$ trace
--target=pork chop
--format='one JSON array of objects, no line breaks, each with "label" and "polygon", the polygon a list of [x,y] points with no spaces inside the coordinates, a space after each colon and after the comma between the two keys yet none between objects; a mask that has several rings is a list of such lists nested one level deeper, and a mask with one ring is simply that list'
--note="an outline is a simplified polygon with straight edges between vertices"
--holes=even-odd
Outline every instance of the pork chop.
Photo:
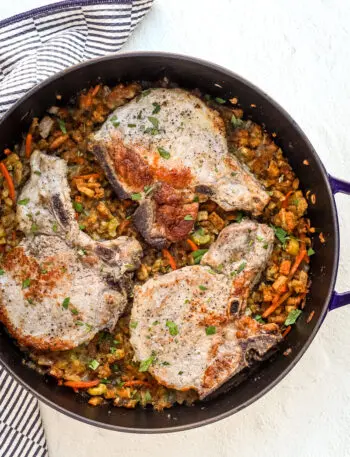
[{"label": "pork chop", "polygon": [[[270,255],[273,242],[269,227],[250,221],[244,221],[240,224],[234,224],[223,230],[221,238],[216,241],[199,265],[186,267],[147,281],[144,285],[135,288],[134,302],[131,315],[130,340],[135,352],[136,359],[162,384],[168,387],[184,391],[191,389],[196,390],[200,398],[204,398],[249,364],[252,358],[259,359],[280,340],[277,326],[267,326],[260,324],[248,316],[242,315],[248,292],[265,266]],[[260,234],[263,234],[269,247],[260,252]],[[225,257],[224,240],[227,244]],[[240,307],[235,305],[238,300]]]},{"label": "pork chop", "polygon": [[238,209],[250,212],[254,215],[259,215],[269,200],[269,196],[256,179],[233,155],[228,153],[224,122],[219,113],[209,107],[198,97],[182,89],[153,89],[143,93],[125,105],[117,108],[94,136],[92,142],[92,150],[104,169],[107,177],[120,198],[133,198],[139,200],[140,206],[134,215],[135,224],[148,242],[157,247],[163,247],[170,241],[177,241],[186,237],[192,228],[198,209],[198,204],[193,201],[196,192],[207,194],[225,210],[229,211]]},{"label": "pork chop", "polygon": [[125,237],[99,242],[93,240],[79,229],[71,202],[66,174],[66,164],[64,160],[35,151],[31,158],[31,177],[24,187],[18,200],[17,213],[20,229],[27,235],[17,247],[5,255],[0,276],[0,320],[4,322],[10,333],[23,345],[42,350],[58,350],[69,349],[89,340],[101,329],[114,327],[127,302],[126,295],[121,284],[125,282],[122,274],[137,268],[142,250],[137,240]]},{"label": "pork chop", "polygon": [[30,159],[32,172],[30,178],[22,190],[19,200],[27,204],[17,205],[17,218],[19,222],[19,227],[27,236],[31,236],[40,234],[58,237],[65,240],[68,245],[82,250],[92,263],[97,264],[102,273],[117,280],[124,272],[135,270],[138,266],[142,249],[140,244],[136,239],[124,236],[113,240],[96,241],[80,229],[75,217],[75,212],[72,205],[67,177],[67,163],[62,159],[39,152],[34,150]]},{"label": "pork chop", "polygon": [[210,266],[214,271],[219,272],[230,278],[232,300],[231,303],[230,313],[238,315],[242,313],[246,307],[246,302],[249,295],[250,291],[259,280],[262,272],[265,268],[273,250],[274,237],[274,233],[273,229],[265,224],[260,224],[246,218],[240,223],[231,224],[222,230],[217,239],[211,246],[208,252],[202,257],[201,264]]},{"label": "pork chop", "polygon": [[59,237],[39,235],[31,239],[26,238],[15,248],[6,255],[3,260],[0,281],[0,319],[14,338],[23,346],[52,351],[70,349],[92,339],[97,332],[105,328],[112,329],[115,325],[127,302],[126,296],[114,287],[109,286],[97,269],[83,263],[78,251],[70,247]]}]

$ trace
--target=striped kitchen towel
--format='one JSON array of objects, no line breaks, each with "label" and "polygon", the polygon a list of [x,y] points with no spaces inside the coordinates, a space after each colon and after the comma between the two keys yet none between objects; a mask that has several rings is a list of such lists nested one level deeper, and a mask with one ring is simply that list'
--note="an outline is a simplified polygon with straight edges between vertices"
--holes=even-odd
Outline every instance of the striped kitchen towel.
[{"label": "striped kitchen towel", "polygon": [[[117,52],[122,46],[139,21],[141,20],[151,7],[153,0],[69,0],[47,6],[0,21],[0,117],[21,97],[32,87],[56,72],[85,60]],[[48,457],[48,453],[37,400],[11,377],[0,365],[0,457]]]},{"label": "striped kitchen towel", "polygon": [[47,6],[0,21],[0,117],[7,111],[14,102],[22,96],[32,87],[49,76],[68,67],[85,60],[117,52],[125,42],[137,24],[145,15],[151,7],[153,0],[69,0]]}]

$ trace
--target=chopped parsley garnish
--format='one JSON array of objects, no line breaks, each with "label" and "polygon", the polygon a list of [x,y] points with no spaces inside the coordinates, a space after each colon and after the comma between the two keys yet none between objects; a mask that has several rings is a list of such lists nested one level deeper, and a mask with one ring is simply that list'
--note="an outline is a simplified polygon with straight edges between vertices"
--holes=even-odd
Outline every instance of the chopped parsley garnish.
[{"label": "chopped parsley garnish", "polygon": [[151,135],[155,135],[159,133],[159,130],[155,128],[149,127],[145,129],[144,132],[145,133],[150,133]]},{"label": "chopped parsley garnish", "polygon": [[231,271],[231,276],[235,276],[242,272],[245,268],[247,264],[247,262],[243,261],[245,262],[243,262],[239,265],[237,269],[232,272]]},{"label": "chopped parsley garnish", "polygon": [[79,228],[80,230],[84,230],[86,228],[84,224],[79,224]]},{"label": "chopped parsley garnish", "polygon": [[214,326],[207,326],[205,330],[207,335],[212,335],[216,333],[216,327]]},{"label": "chopped parsley garnish", "polygon": [[231,176],[234,177],[239,173],[236,172],[231,172]]},{"label": "chopped parsley garnish", "polygon": [[256,237],[257,241],[262,242],[264,241],[264,238],[260,236],[258,236]]},{"label": "chopped parsley garnish", "polygon": [[22,289],[26,289],[26,288],[30,287],[31,281],[31,280],[32,279],[28,278],[24,280],[23,279],[22,285]]},{"label": "chopped parsley garnish", "polygon": [[30,231],[33,233],[36,233],[38,230],[38,225],[34,223],[32,223]]},{"label": "chopped parsley garnish", "polygon": [[194,263],[197,264],[199,264],[202,258],[207,251],[208,253],[208,249],[199,249],[197,250],[192,252],[191,254],[194,259]]},{"label": "chopped parsley garnish", "polygon": [[315,251],[311,248],[309,248],[307,252],[307,255],[310,256],[315,254]]},{"label": "chopped parsley garnish", "polygon": [[111,354],[115,354],[116,350],[117,350],[116,347],[110,347],[110,352]]},{"label": "chopped parsley garnish", "polygon": [[285,245],[287,240],[290,238],[285,230],[280,227],[277,227],[273,226],[274,231],[277,238],[281,243],[283,246]]},{"label": "chopped parsley garnish", "polygon": [[160,111],[161,107],[157,102],[153,102],[154,110],[153,108],[152,114],[156,114]]},{"label": "chopped parsley garnish", "polygon": [[152,89],[148,89],[143,91],[142,90],[141,96],[144,97],[150,94],[151,90]]},{"label": "chopped parsley garnish", "polygon": [[102,378],[101,380],[100,378],[100,383],[105,384],[110,383],[110,380],[107,378]]},{"label": "chopped parsley garnish", "polygon": [[22,205],[24,206],[28,204],[30,200],[29,198],[24,198],[26,199],[19,200],[17,203],[17,204]]},{"label": "chopped parsley garnish", "polygon": [[198,286],[200,290],[204,291],[207,290],[207,286],[206,288],[204,285],[200,285]]},{"label": "chopped parsley garnish", "polygon": [[199,202],[199,196],[197,195],[195,195],[193,199],[193,202]]},{"label": "chopped parsley garnish", "polygon": [[130,323],[130,327],[135,329],[137,327],[138,323],[137,321],[133,321],[131,322]]},{"label": "chopped parsley garnish", "polygon": [[41,172],[37,170],[33,172],[35,173],[33,174],[39,175],[37,176],[41,176]]},{"label": "chopped parsley garnish", "polygon": [[178,374],[181,375],[183,374],[183,371],[179,371]]},{"label": "chopped parsley garnish", "polygon": [[148,118],[149,122],[150,121],[154,128],[158,130],[159,126],[159,122],[157,118],[150,116]]},{"label": "chopped parsley garnish", "polygon": [[268,243],[265,243],[263,246],[264,249],[267,249],[268,247]]},{"label": "chopped parsley garnish", "polygon": [[78,315],[79,313],[79,311],[75,308],[71,308],[71,313],[74,315]]},{"label": "chopped parsley garnish", "polygon": [[136,126],[136,124],[128,124],[127,126],[130,128],[135,128]]},{"label": "chopped parsley garnish", "polygon": [[89,368],[95,371],[99,366],[100,365],[98,361],[96,359],[92,359],[94,360],[91,360],[89,364],[88,363]]},{"label": "chopped parsley garnish", "polygon": [[134,193],[131,195],[131,199],[135,201],[140,200],[142,197],[141,193]]},{"label": "chopped parsley garnish", "polygon": [[184,219],[184,220],[189,221],[193,220],[193,219],[192,215],[189,215],[189,214],[185,216]]},{"label": "chopped parsley garnish", "polygon": [[73,202],[73,208],[74,208],[76,212],[81,213],[83,212],[83,205],[81,203],[74,201]]},{"label": "chopped parsley garnish", "polygon": [[166,361],[162,361],[164,362],[161,362],[161,365],[165,366],[169,366],[170,364],[170,363]]},{"label": "chopped parsley garnish", "polygon": [[153,327],[154,326],[159,324],[160,322],[157,320],[152,323]]},{"label": "chopped parsley garnish", "polygon": [[178,334],[178,328],[176,324],[172,321],[167,320],[166,322],[166,326],[168,327],[170,335],[175,336]]},{"label": "chopped parsley garnish", "polygon": [[56,233],[58,231],[58,227],[57,223],[54,223],[52,226],[52,230]]},{"label": "chopped parsley garnish", "polygon": [[216,96],[215,101],[220,104],[225,104],[226,102],[226,100],[219,97],[217,97]]},{"label": "chopped parsley garnish", "polygon": [[243,121],[235,116],[233,113],[231,119],[231,124],[235,127],[240,127],[243,123]]},{"label": "chopped parsley garnish", "polygon": [[113,121],[112,124],[115,128],[119,127],[120,123],[120,121]]},{"label": "chopped parsley garnish", "polygon": [[152,401],[152,397],[150,392],[147,390],[144,394],[143,399],[145,402],[149,402]]},{"label": "chopped parsley garnish", "polygon": [[145,187],[144,185],[144,189],[145,195],[148,195],[151,191],[152,193],[153,188],[154,187],[150,185],[146,185]]},{"label": "chopped parsley garnish", "polygon": [[83,326],[84,324],[85,323],[79,320],[77,320],[76,322],[75,320],[75,325],[79,326]]},{"label": "chopped parsley garnish", "polygon": [[142,361],[141,362],[139,368],[139,372],[144,372],[148,371],[149,367],[151,366],[155,359],[155,355],[153,353],[150,357]]},{"label": "chopped parsley garnish", "polygon": [[0,269],[0,275],[4,275],[5,271],[2,269]]},{"label": "chopped parsley garnish", "polygon": [[262,317],[261,315],[255,315],[254,318],[256,321],[262,324],[265,324],[266,323]]},{"label": "chopped parsley garnish", "polygon": [[62,133],[66,135],[67,134],[66,125],[65,127],[65,122],[61,119],[57,119],[59,126],[62,132]]},{"label": "chopped parsley garnish", "polygon": [[169,159],[170,157],[170,153],[163,148],[162,147],[158,147],[158,151],[161,157],[165,159]]},{"label": "chopped parsley garnish", "polygon": [[239,211],[237,214],[236,218],[236,222],[238,222],[238,223],[242,221],[243,217],[243,213]]},{"label": "chopped parsley garnish", "polygon": [[63,301],[62,303],[62,307],[65,309],[67,309],[69,305],[70,301],[70,297],[66,297]]},{"label": "chopped parsley garnish", "polygon": [[300,309],[295,309],[291,311],[290,311],[284,323],[285,326],[287,326],[295,324],[296,320],[298,319],[302,312]]}]

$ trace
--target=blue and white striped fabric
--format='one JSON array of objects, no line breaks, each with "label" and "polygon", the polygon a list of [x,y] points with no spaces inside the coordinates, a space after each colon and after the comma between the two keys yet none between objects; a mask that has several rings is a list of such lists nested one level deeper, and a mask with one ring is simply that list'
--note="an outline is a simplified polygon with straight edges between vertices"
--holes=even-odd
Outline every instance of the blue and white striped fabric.
[{"label": "blue and white striped fabric", "polygon": [[137,24],[144,16],[151,7],[153,0],[82,0],[78,1],[70,0],[61,2],[34,10],[0,22],[0,117],[7,111],[14,102],[33,86],[54,73],[85,60],[117,52],[125,42]]},{"label": "blue and white striped fabric", "polygon": [[[0,117],[21,97],[32,87],[51,75],[68,67],[88,59],[117,52],[125,42],[137,24],[141,20],[151,7],[153,0],[70,0],[37,9],[0,22]],[[14,380],[0,365],[0,457],[47,457],[48,453],[37,400]]]}]

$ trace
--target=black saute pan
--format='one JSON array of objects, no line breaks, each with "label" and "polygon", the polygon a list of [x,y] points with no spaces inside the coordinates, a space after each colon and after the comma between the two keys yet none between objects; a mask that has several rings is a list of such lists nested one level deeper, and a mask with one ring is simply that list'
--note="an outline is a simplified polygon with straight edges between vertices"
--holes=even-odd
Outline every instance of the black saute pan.
[{"label": "black saute pan", "polygon": [[[266,127],[267,131],[276,133],[276,141],[283,150],[300,180],[303,191],[309,190],[316,195],[315,204],[309,203],[309,216],[313,225],[322,231],[327,243],[321,244],[316,235],[315,240],[316,255],[312,257],[310,273],[312,281],[310,293],[307,299],[306,310],[316,312],[309,325],[306,320],[309,313],[305,312],[282,344],[279,353],[259,366],[254,374],[224,393],[210,400],[190,407],[180,406],[161,412],[145,409],[129,410],[110,406],[92,407],[67,388],[59,387],[53,379],[45,378],[22,363],[23,355],[4,329],[0,326],[0,361],[15,378],[45,403],[72,417],[93,425],[121,431],[146,433],[178,431],[208,424],[228,416],[247,406],[271,389],[293,368],[311,343],[328,311],[350,303],[350,292],[339,294],[334,291],[339,255],[339,236],[337,212],[333,195],[338,192],[350,193],[350,184],[336,179],[328,175],[313,147],[293,119],[274,101],[259,89],[232,72],[211,63],[179,55],[149,52],[137,52],[117,55],[90,61],[71,68],[48,79],[33,89],[10,109],[0,123],[0,150],[14,145],[29,126],[33,116],[42,116],[47,108],[56,103],[56,94],[62,95],[62,104],[66,102],[79,91],[101,80],[108,84],[115,84],[119,81],[144,80],[155,81],[165,76],[185,88],[197,88],[206,93],[226,99],[237,97],[247,117]],[[289,346],[292,350],[289,356],[282,355]],[[305,158],[309,163],[308,167],[303,164]]]}]

